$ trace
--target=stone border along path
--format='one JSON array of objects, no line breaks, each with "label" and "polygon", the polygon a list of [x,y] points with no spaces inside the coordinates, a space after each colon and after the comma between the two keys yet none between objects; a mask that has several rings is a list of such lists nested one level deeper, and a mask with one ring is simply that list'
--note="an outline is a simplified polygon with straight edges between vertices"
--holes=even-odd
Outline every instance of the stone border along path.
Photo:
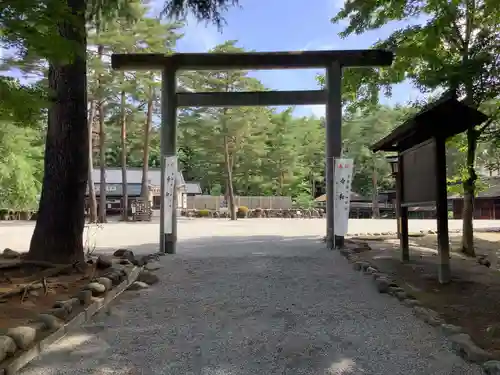
[{"label": "stone border along path", "polygon": [[[495,360],[493,355],[476,345],[468,334],[464,333],[461,327],[446,323],[439,315],[436,311],[421,306],[421,303],[413,296],[397,285],[388,275],[381,272],[374,266],[366,261],[354,261],[352,256],[356,254],[356,249],[345,247],[339,251],[349,262],[353,263],[354,270],[361,271],[366,275],[371,277],[378,291],[395,297],[403,304],[412,308],[414,314],[419,318],[431,326],[439,328],[444,335],[446,335],[451,342],[451,347],[457,355],[466,360],[473,363],[481,364],[486,374],[491,375],[500,375],[500,360]],[[360,243],[355,246],[364,247]]]},{"label": "stone border along path", "polygon": [[[113,258],[101,256],[94,260],[98,263],[106,263],[108,271],[104,276],[96,278],[86,285],[82,290],[69,300],[56,302],[52,309],[38,316],[37,320],[26,325],[8,329],[4,332],[0,332],[0,375],[11,375],[15,374],[49,349],[53,345],[88,321],[101,310],[108,307],[113,300],[126,290],[135,290],[144,289],[158,281],[158,277],[150,272],[158,269],[148,261],[155,258],[159,261],[159,256],[165,254],[152,254],[135,259],[134,254],[128,250],[121,249],[116,251]],[[85,306],[84,310],[68,321],[65,321],[79,305]],[[48,331],[53,331],[41,340],[36,342],[39,335],[45,335]]]},{"label": "stone border along path", "polygon": [[[249,232],[247,224],[248,223],[243,220],[241,220],[237,223],[235,223],[223,224],[222,230],[217,233],[218,234],[224,237],[229,235],[236,236],[240,235],[242,237],[245,232]],[[208,281],[212,281],[214,280],[210,279],[211,275],[213,274],[215,270],[220,271],[220,258],[218,259],[214,259],[213,261],[209,258],[211,258],[213,254],[205,254],[207,249],[208,250],[212,250],[207,248],[207,246],[210,247],[210,245],[209,245],[203,241],[204,243],[202,247],[204,248],[199,250],[202,251],[204,255],[205,259],[204,260],[198,263],[202,263],[203,270],[204,274],[207,266],[209,267],[208,271],[213,271],[212,272],[208,272],[208,276],[204,276],[205,279],[205,277],[209,277]],[[259,233],[256,235],[263,234],[269,234],[266,232],[273,232],[273,234],[277,235],[281,235],[285,237],[290,236],[295,235],[299,235],[299,236],[305,232],[309,233],[309,228],[302,229],[299,231],[295,230],[298,228],[291,228],[290,222],[289,221],[285,223],[286,228],[282,229],[281,230],[282,233],[274,233],[276,229],[276,227],[272,227],[270,228],[266,226],[267,229],[265,231],[261,229],[261,232],[265,232],[263,233]],[[285,274],[280,276],[276,281],[283,281],[284,277],[289,278],[291,273],[292,274],[293,274],[293,278],[298,277],[303,277],[303,281],[307,281],[311,277],[310,273],[311,269],[308,269],[306,273],[305,271],[302,265],[301,264],[300,269],[297,265],[297,269],[292,272],[286,270],[286,269],[280,270],[280,274],[282,272]],[[131,306],[135,306],[133,307],[139,309],[139,307],[144,308],[141,306],[137,306],[144,303],[144,301],[140,302],[141,301],[124,301],[124,306],[123,308],[127,314],[128,316],[130,312],[131,312],[129,308]],[[154,291],[152,292],[151,297],[158,297],[158,293],[161,297],[162,295],[166,295],[175,302],[175,299],[179,297],[172,291],[171,290],[166,292],[162,289],[161,293],[158,291]],[[265,266],[269,263],[270,267],[273,259],[270,253],[274,253],[274,250],[268,253],[266,249],[263,249],[265,253],[258,253],[258,255],[263,255],[263,257],[258,259],[262,259],[262,262],[266,263],[261,265],[261,266]],[[232,247],[234,246],[239,247],[235,245],[237,244],[219,244],[211,246],[215,248],[222,247],[222,248],[222,249],[218,249],[215,250],[219,250],[215,253],[219,256],[224,254],[224,257],[228,249],[227,245],[231,245],[231,250],[233,250]],[[176,262],[173,258],[170,258],[168,263],[174,263],[169,266],[170,268],[175,267],[170,270],[177,273],[176,268],[176,267],[181,269],[181,270],[177,272],[182,272],[183,264],[179,264],[179,258]],[[341,297],[345,298],[347,296],[343,295],[338,296],[336,295],[339,291],[340,290],[334,288],[332,289],[330,284],[327,289],[323,289],[322,292],[327,294],[330,293],[333,295],[335,292],[335,295],[331,297],[334,298]],[[197,252],[196,247],[198,246],[191,244],[185,246],[190,249],[189,250],[189,257],[195,259],[195,265],[197,261],[196,258],[199,254],[193,254]],[[133,289],[137,290],[140,289],[147,288],[147,284],[140,281],[138,282],[134,282],[131,286],[130,284],[129,290]],[[310,246],[307,244],[310,244],[310,240],[309,240],[304,241],[297,249],[300,247],[300,256],[302,256],[304,252],[304,249],[305,245]],[[319,268],[323,267],[324,269],[324,264],[319,260],[318,259],[314,260],[315,257],[314,254],[310,260],[316,262],[312,265],[315,265],[319,267]],[[235,226],[235,224],[236,224],[240,227],[241,225],[242,229],[241,230],[236,228],[231,231],[234,233],[226,233],[227,229],[226,228],[228,227]],[[313,289],[311,286],[312,285],[308,285],[309,291],[312,295],[318,296],[318,294],[316,290],[316,284]],[[238,263],[234,263],[226,270],[229,272],[236,267],[236,268],[241,266],[240,261],[236,262]],[[212,284],[212,286],[216,286],[220,287],[220,281],[218,280],[220,276],[220,272],[217,276],[217,281]],[[137,226],[141,231],[148,228],[148,225],[137,225]],[[130,226],[126,229],[129,229],[129,235],[135,236],[137,237],[137,231],[134,235],[134,233],[130,233],[133,226]],[[214,237],[214,231],[213,233],[212,228],[208,228],[205,232],[210,232],[212,237],[213,235]],[[128,242],[129,241],[129,237],[125,237],[127,238],[121,238],[119,239],[124,242]],[[172,327],[179,327],[175,324],[177,324],[175,320],[174,319],[171,323]],[[136,237],[136,241],[140,241],[140,243],[146,242],[147,241],[142,238],[138,239]],[[196,232],[195,236],[190,236],[190,239],[194,237],[198,239],[200,234]],[[319,226],[316,222],[316,226],[321,227],[318,231],[319,232],[324,232],[323,230],[323,226]],[[287,248],[287,258],[291,254],[288,254],[289,250],[293,250],[295,248],[291,247],[293,248]],[[127,353],[127,356],[135,354],[130,351],[127,350],[126,355]],[[320,254],[325,254],[326,252],[322,246]],[[300,223],[301,227],[304,226],[303,221],[297,221],[295,222]],[[146,353],[147,351],[149,354],[149,349],[147,350],[143,350],[143,348],[140,348],[142,352]],[[211,270],[210,269],[211,266],[210,263],[218,263],[216,265],[212,265],[213,269]],[[314,313],[319,314],[319,313],[323,314],[323,311],[319,312],[320,311],[313,311]],[[269,220],[267,224],[271,224],[276,221]],[[252,284],[256,282],[259,283],[257,280],[253,279],[251,282]],[[331,281],[330,279],[324,280],[324,275],[320,277],[325,281]],[[232,297],[233,303],[235,303],[234,299],[236,298],[233,294]],[[148,361],[153,361],[153,358],[148,357]],[[345,283],[343,282],[347,280],[340,280],[340,284]],[[187,285],[187,287],[194,287],[196,290],[196,285],[191,286]],[[172,280],[170,281],[175,281],[173,284],[175,285],[178,280]],[[133,316],[130,318],[133,322],[134,319],[132,319],[137,317]],[[114,327],[116,334],[116,329],[121,329],[121,326],[120,328],[116,327]],[[298,276],[293,273],[297,271],[299,274]],[[217,292],[217,294],[222,292],[216,291],[212,293],[214,294]],[[300,290],[297,292],[299,296],[301,295]],[[136,315],[133,310],[131,315],[135,315]],[[494,372],[488,372],[491,374],[497,374]],[[124,233],[120,230],[122,237]],[[322,293],[320,299],[324,297]],[[139,314],[143,319],[143,314]],[[252,247],[259,246],[257,245],[252,245]],[[114,244],[116,250],[116,241]],[[355,298],[353,299],[356,301],[359,299]],[[375,354],[377,351],[373,351],[373,349],[371,349]],[[320,234],[317,239],[321,238]],[[1,371],[0,370],[0,375],[3,375]],[[370,222],[370,220],[366,220],[366,222]],[[123,229],[121,225],[119,229]],[[188,263],[192,263],[190,259]],[[301,275],[301,273],[305,273],[305,275]],[[136,333],[134,337],[136,337],[138,333]],[[358,338],[363,336],[360,336],[358,333]],[[336,282],[335,278],[334,280],[333,279],[334,283]],[[182,256],[184,260],[187,259]],[[282,259],[278,261],[280,262],[284,259]],[[395,324],[399,326],[400,323]],[[350,270],[345,270],[348,271],[350,274]],[[150,274],[150,275],[155,276],[154,274]],[[113,344],[117,343],[112,341]],[[310,222],[314,222],[312,219]],[[247,237],[251,238],[251,235]],[[253,254],[257,255],[257,252]],[[309,258],[312,255],[308,255]],[[318,279],[319,282],[322,279]],[[266,281],[266,284],[270,282]],[[200,291],[196,291],[197,294]],[[340,294],[342,294],[342,291],[340,291]],[[383,339],[387,341],[387,338]],[[124,342],[127,342],[126,338]],[[223,250],[224,247],[227,249]],[[308,260],[307,256],[305,259]],[[154,235],[156,241],[156,235],[155,236]],[[166,331],[162,333],[165,334]],[[116,345],[111,345],[114,347]],[[155,234],[156,234],[156,230],[155,229]],[[401,339],[399,342],[400,342],[401,345]],[[370,352],[369,348],[368,353]],[[120,225],[116,225],[117,227]],[[302,260],[300,263],[302,264]],[[311,282],[307,283],[311,284]],[[368,287],[371,285],[367,285]],[[312,306],[313,308],[316,306]],[[358,316],[361,314],[357,314]],[[413,323],[417,323],[419,322],[415,322]],[[168,336],[168,332],[166,335]],[[226,226],[226,227],[225,229],[224,226]],[[226,229],[226,231],[223,230]],[[105,235],[108,236],[108,234]],[[207,241],[209,241],[208,238]],[[207,281],[207,279],[204,280]],[[206,287],[209,288],[209,286]],[[356,315],[356,313],[353,314]],[[288,242],[283,242],[286,243]],[[319,276],[321,275],[316,275]],[[167,293],[169,294],[164,294]],[[180,340],[180,335],[179,338]],[[167,354],[162,354],[165,355]],[[454,357],[453,355],[452,358]],[[489,371],[491,370],[486,370]]]},{"label": "stone border along path", "polygon": [[467,364],[443,345],[447,340],[438,337],[432,329],[413,317],[410,310],[378,294],[369,282],[351,269],[341,255],[327,249],[318,241],[305,240],[277,241],[264,246],[253,244],[236,252],[233,243],[207,243],[205,248],[189,252],[186,245],[175,255],[162,259],[161,288],[151,288],[144,294],[120,297],[111,314],[103,314],[84,327],[76,337],[24,371],[25,375],[72,374],[205,374],[367,374],[413,374],[418,375],[481,374],[479,366]]}]

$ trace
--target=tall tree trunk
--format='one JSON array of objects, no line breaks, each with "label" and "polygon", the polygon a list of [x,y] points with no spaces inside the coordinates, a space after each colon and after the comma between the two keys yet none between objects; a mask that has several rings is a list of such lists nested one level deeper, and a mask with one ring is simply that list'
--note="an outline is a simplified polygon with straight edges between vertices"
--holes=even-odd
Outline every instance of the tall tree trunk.
[{"label": "tall tree trunk", "polygon": [[284,174],[282,170],[282,162],[280,159],[279,166],[279,190],[277,195],[280,196],[284,195],[283,194],[284,180]]},{"label": "tall tree trunk", "polygon": [[310,174],[311,182],[311,196],[313,200],[316,196],[316,182],[315,177],[313,173]]},{"label": "tall tree trunk", "polygon": [[235,201],[233,186],[232,177],[232,167],[230,159],[229,147],[228,140],[228,136],[224,134],[224,156],[226,171],[227,190],[227,194],[229,199],[228,206],[230,213],[230,220],[237,220]]},{"label": "tall tree trunk", "polygon": [[72,18],[61,22],[58,26],[58,32],[75,46],[75,54],[70,62],[50,62],[48,73],[49,91],[53,95],[48,114],[48,126],[46,139],[43,182],[37,221],[31,241],[27,259],[64,264],[69,264],[75,261],[84,261],[83,241],[85,193],[88,175],[88,137],[86,79],[86,37],[85,20],[86,2],[82,0],[68,0],[65,2],[72,14]]},{"label": "tall tree trunk", "polygon": [[475,185],[477,178],[474,166],[475,156],[477,145],[477,135],[475,129],[467,129],[467,141],[468,145],[467,150],[467,160],[468,178],[463,183],[464,197],[463,202],[462,221],[463,219],[462,248],[462,252],[467,255],[471,256],[475,256],[473,233],[474,198],[475,194]]},{"label": "tall tree trunk", "polygon": [[[475,256],[473,236],[474,194],[475,196],[475,184],[477,177],[474,166],[476,153],[478,134],[474,128],[469,128],[466,133],[467,139],[467,154],[466,159],[468,175],[466,180],[463,182],[464,196],[462,216],[463,223],[462,244],[462,253],[472,256]],[[472,27],[475,14],[476,3],[468,0],[465,4],[465,18],[464,43],[462,53],[462,67],[465,72],[469,67],[469,53],[470,43],[472,36]],[[464,75],[466,96],[463,102],[470,106],[474,106],[474,88],[470,76]]]},{"label": "tall tree trunk", "polygon": [[93,99],[90,104],[90,112],[88,122],[88,132],[89,142],[88,140],[89,149],[88,164],[89,162],[88,173],[88,193],[89,215],[89,222],[93,223],[97,222],[97,204],[95,190],[95,186],[93,178],[93,125],[95,117],[96,109],[96,104]]},{"label": "tall tree trunk", "polygon": [[152,96],[153,94],[151,89],[150,93],[150,97],[147,104],[147,112],[146,121],[144,127],[143,155],[143,165],[141,187],[141,195],[146,202],[149,198],[149,185],[148,178],[149,162],[150,136],[152,120],[153,108],[153,100]]},{"label": "tall tree trunk", "polygon": [[377,219],[381,218],[380,217],[379,201],[378,188],[378,178],[376,168],[375,170],[375,166],[372,173],[372,184],[373,188],[372,197],[372,218]]},{"label": "tall tree trunk", "polygon": [[229,189],[227,177],[225,179],[225,184],[224,197],[225,203],[227,207],[228,209],[229,207],[229,203],[228,205],[229,199]]},{"label": "tall tree trunk", "polygon": [[[102,92],[102,78],[100,74],[98,78],[99,106],[99,138],[100,160],[100,169],[99,210],[99,222],[106,223],[106,212],[107,208],[106,189],[106,160],[105,137],[105,129],[104,118],[105,114],[104,109],[104,98]],[[97,51],[99,59],[102,59],[104,48],[102,45],[99,45]]]},{"label": "tall tree trunk", "polygon": [[125,92],[123,90],[121,93],[121,114],[120,118],[121,126],[121,157],[122,179],[122,221],[128,221],[128,196],[127,165],[127,156],[126,133],[126,114],[125,110],[126,100]]},{"label": "tall tree trunk", "polygon": [[101,100],[99,107],[99,134],[100,166],[100,173],[99,206],[99,223],[107,223],[106,214],[107,207],[106,180],[106,160],[105,137],[104,112],[104,104]]}]

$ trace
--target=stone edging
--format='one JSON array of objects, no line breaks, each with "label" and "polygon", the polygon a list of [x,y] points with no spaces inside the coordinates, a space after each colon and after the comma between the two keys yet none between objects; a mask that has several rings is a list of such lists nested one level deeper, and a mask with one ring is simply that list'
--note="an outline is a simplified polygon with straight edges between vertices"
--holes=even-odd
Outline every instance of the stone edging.
[{"label": "stone edging", "polygon": [[476,345],[468,334],[464,333],[461,327],[446,323],[439,315],[436,311],[423,307],[419,301],[413,296],[400,287],[387,275],[379,271],[376,267],[365,261],[356,261],[353,257],[356,253],[352,249],[344,248],[339,251],[346,259],[352,263],[354,270],[363,272],[366,275],[371,277],[379,293],[388,294],[398,299],[404,305],[411,308],[416,316],[430,325],[439,329],[451,342],[452,350],[459,356],[469,362],[477,363],[481,365],[486,374],[491,375],[500,375],[500,360],[495,360],[495,356]]},{"label": "stone edging", "polygon": [[[10,356],[19,353],[13,358],[7,358],[0,365],[0,375],[13,375],[47,350],[49,346],[57,342],[73,330],[81,326],[104,307],[108,306],[112,301],[138,279],[144,266],[133,266],[120,269],[112,268],[104,277],[99,277],[90,283],[74,297],[68,300],[56,303],[53,309],[44,314],[40,314],[34,323],[29,323],[25,326],[8,330],[4,335],[0,335],[0,344],[9,348],[4,351]],[[84,310],[65,323],[64,316],[70,314],[73,308],[79,305],[86,305]],[[33,345],[38,334],[47,330],[53,332]],[[103,296],[97,297],[92,296],[97,289],[101,289]]]}]

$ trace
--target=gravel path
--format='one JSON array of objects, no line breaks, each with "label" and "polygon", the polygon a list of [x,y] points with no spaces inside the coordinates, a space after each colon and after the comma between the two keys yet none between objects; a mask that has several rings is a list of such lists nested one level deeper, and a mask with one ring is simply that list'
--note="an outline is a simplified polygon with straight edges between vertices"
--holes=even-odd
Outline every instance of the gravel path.
[{"label": "gravel path", "polygon": [[235,375],[258,374],[309,374],[418,375],[483,374],[477,366],[468,365],[451,353],[445,340],[432,328],[417,320],[408,309],[389,296],[379,294],[370,281],[353,269],[338,253],[325,250],[324,245],[313,239],[299,238],[264,239],[259,243],[250,238],[231,241],[223,238],[205,241],[203,247],[187,242],[180,245],[178,255],[162,258],[161,282],[149,290],[124,294],[109,314],[102,314],[79,332],[53,346],[51,352],[22,371],[22,375],[83,374],[143,375],[170,374]]}]

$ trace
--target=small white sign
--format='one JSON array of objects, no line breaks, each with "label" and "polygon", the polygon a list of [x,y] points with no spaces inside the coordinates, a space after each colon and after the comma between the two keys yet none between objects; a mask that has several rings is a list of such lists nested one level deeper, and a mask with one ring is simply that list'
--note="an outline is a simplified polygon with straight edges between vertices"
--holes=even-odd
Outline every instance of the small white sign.
[{"label": "small white sign", "polygon": [[164,212],[165,226],[165,234],[171,234],[172,232],[174,201],[175,187],[177,171],[177,156],[165,156],[165,182],[165,193],[164,200],[165,208]]},{"label": "small white sign", "polygon": [[183,209],[187,209],[187,194],[182,194],[182,207]]},{"label": "small white sign", "polygon": [[334,168],[334,192],[335,196],[334,205],[334,234],[338,236],[346,236],[348,229],[348,223],[350,208],[350,200],[353,171],[353,159],[337,158],[339,159],[335,159]]}]

